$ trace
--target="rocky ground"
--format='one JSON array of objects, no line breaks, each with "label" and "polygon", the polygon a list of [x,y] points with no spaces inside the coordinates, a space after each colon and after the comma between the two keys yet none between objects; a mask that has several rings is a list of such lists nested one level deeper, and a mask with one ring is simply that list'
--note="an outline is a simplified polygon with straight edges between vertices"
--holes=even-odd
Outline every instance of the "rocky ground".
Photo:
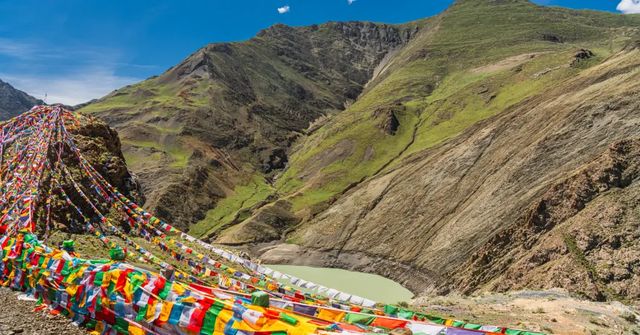
[{"label": "rocky ground", "polygon": [[[575,299],[564,291],[553,290],[549,291],[522,291],[505,294],[490,294],[467,297],[454,295],[435,297],[424,297],[414,300],[412,304],[416,307],[437,315],[486,324],[491,324],[545,332],[551,334],[562,334],[581,335],[602,334],[607,335],[640,334],[640,309],[636,306],[628,306],[617,302],[601,303]],[[17,299],[21,293],[0,287],[0,335],[24,334],[28,335],[87,334],[86,330],[73,325],[69,319],[60,315],[51,315],[47,311],[33,312],[36,302]]]},{"label": "rocky ground", "polygon": [[52,315],[47,311],[33,312],[35,305],[35,301],[28,301],[18,300],[18,296],[22,293],[12,291],[6,288],[0,288],[0,335],[11,335],[15,334],[34,335],[57,335],[61,334],[72,335],[80,335],[88,333],[84,329],[77,327],[71,323],[71,320],[61,315]]},{"label": "rocky ground", "polygon": [[550,334],[567,334],[576,335],[607,334],[613,335],[624,334],[640,334],[640,317],[638,306],[630,306],[615,302],[600,303],[576,299],[565,292],[557,289],[547,291],[522,291],[505,294],[488,294],[469,297],[454,295],[435,297],[422,297],[413,301],[413,305],[418,306],[428,312],[434,314],[477,323],[497,325],[542,332]]}]

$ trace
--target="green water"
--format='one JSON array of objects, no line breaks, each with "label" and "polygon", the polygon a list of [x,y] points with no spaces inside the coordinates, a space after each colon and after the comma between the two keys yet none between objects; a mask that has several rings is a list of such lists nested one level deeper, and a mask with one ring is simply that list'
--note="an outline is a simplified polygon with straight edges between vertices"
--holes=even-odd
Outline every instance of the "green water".
[{"label": "green water", "polygon": [[361,296],[375,301],[394,304],[403,301],[408,301],[413,297],[413,293],[399,284],[382,276],[366,273],[357,272],[340,269],[311,267],[307,266],[281,265],[266,265],[273,269],[296,277],[351,294]]}]

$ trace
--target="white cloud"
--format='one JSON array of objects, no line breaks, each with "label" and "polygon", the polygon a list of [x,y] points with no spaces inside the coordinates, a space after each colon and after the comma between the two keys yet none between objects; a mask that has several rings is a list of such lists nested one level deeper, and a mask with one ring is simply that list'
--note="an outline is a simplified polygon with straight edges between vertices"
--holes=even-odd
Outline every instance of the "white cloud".
[{"label": "white cloud", "polygon": [[44,99],[46,92],[47,96],[46,103],[61,103],[71,105],[82,103],[105,95],[118,88],[140,81],[138,78],[119,76],[115,74],[111,69],[96,67],[90,68],[79,69],[71,73],[59,76],[49,75],[44,76],[36,75],[20,75],[4,73],[0,73],[0,78],[17,88],[24,91],[33,96],[40,99]]},{"label": "white cloud", "polygon": [[347,0],[347,2],[350,6],[351,5],[357,0]]},{"label": "white cloud", "polygon": [[52,46],[42,42],[28,41],[18,41],[4,38],[0,38],[0,55],[6,58],[6,65],[0,71],[0,78],[15,87],[39,99],[44,99],[47,93],[46,103],[60,103],[73,105],[101,97],[120,87],[140,81],[140,79],[129,76],[118,75],[116,69],[144,69],[148,70],[151,66],[121,62],[121,55],[118,50],[83,46],[82,47]]},{"label": "white cloud", "polygon": [[621,0],[616,9],[626,14],[639,14],[640,12],[640,0]]},{"label": "white cloud", "polygon": [[34,53],[35,49],[32,44],[23,43],[4,38],[0,38],[0,55],[7,56],[15,58],[27,58]]},{"label": "white cloud", "polygon": [[0,37],[0,55],[22,61],[32,61],[55,60],[59,60],[72,57],[76,59],[95,59],[97,58],[104,59],[115,55],[112,50],[108,50],[97,48],[85,48],[81,49],[75,48],[68,48],[60,46],[46,46],[42,43],[19,41]]},{"label": "white cloud", "polygon": [[277,8],[278,13],[280,14],[284,14],[289,12],[290,10],[290,6],[286,5],[285,6]]}]

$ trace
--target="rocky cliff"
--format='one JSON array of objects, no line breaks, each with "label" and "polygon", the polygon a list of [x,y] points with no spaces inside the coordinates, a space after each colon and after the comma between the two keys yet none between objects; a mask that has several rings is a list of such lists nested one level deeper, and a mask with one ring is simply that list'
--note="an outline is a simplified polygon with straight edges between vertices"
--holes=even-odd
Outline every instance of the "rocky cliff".
[{"label": "rocky cliff", "polygon": [[[108,182],[128,197],[141,201],[144,199],[137,181],[129,172],[122,153],[120,140],[116,131],[100,120],[90,117],[78,115],[76,124],[67,124],[74,141],[84,157]],[[86,223],[66,202],[58,190],[54,188],[52,193],[51,212],[52,221],[57,230],[67,233],[81,233],[86,232]],[[92,185],[86,174],[81,171],[77,157],[73,151],[67,146],[62,157],[63,161],[68,168],[75,181],[88,189]],[[65,192],[87,217],[95,218],[95,211],[75,189],[68,177],[62,179],[56,174],[55,178],[60,181]],[[113,212],[108,204],[104,204],[94,198],[97,207],[105,217],[116,219],[117,214]],[[52,187],[51,174],[46,174],[43,178],[43,187]],[[106,250],[101,250],[93,256],[103,257],[107,254]],[[90,237],[88,242],[95,245],[97,240]],[[56,157],[51,153],[51,162],[55,161]],[[45,232],[41,231],[39,236],[47,236]],[[119,216],[115,222],[123,222]],[[43,230],[46,228],[42,225],[39,229]],[[48,192],[47,188],[42,192]]]}]

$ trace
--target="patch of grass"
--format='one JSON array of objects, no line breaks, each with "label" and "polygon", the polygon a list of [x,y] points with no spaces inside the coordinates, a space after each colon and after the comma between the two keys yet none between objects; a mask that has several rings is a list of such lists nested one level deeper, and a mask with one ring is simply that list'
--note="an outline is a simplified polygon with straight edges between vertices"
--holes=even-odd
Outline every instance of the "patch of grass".
[{"label": "patch of grass", "polygon": [[143,159],[139,155],[128,152],[123,152],[123,155],[126,163],[128,167],[130,167],[137,166],[143,162]]},{"label": "patch of grass", "polygon": [[173,162],[169,165],[174,168],[185,168],[189,159],[191,155],[191,153],[179,147],[170,147],[166,149],[166,151],[171,157]]},{"label": "patch of grass", "polygon": [[630,312],[626,312],[622,314],[621,317],[622,318],[628,322],[634,324],[639,321],[636,315],[636,314]]},{"label": "patch of grass", "polygon": [[[153,149],[157,151],[150,155],[158,154],[158,152],[166,154],[171,160],[170,166],[173,168],[185,168],[192,153],[177,145],[171,146],[162,146],[159,142],[152,141],[122,140],[122,143],[131,146],[141,148]],[[140,157],[137,155],[126,151],[125,156],[126,163],[134,166],[140,163],[146,157]]]},{"label": "patch of grass", "polygon": [[569,234],[566,231],[563,235],[564,241],[567,248],[572,255],[576,262],[586,270],[590,278],[594,283],[600,292],[608,299],[617,300],[623,302],[627,300],[626,298],[617,294],[610,288],[602,282],[602,279],[598,275],[597,269],[595,267],[587,258],[583,251],[578,247],[574,237]]},{"label": "patch of grass", "polygon": [[161,145],[158,143],[154,141],[140,141],[125,139],[121,141],[124,145],[125,144],[141,148],[150,148],[155,149],[159,151],[163,151]]},{"label": "patch of grass", "polygon": [[[79,113],[94,114],[116,111],[132,115],[138,115],[143,111],[149,115],[164,116],[177,109],[183,110],[187,108],[200,108],[208,106],[210,102],[209,91],[216,89],[215,84],[210,81],[204,80],[188,83],[171,82],[173,83],[159,82],[158,78],[151,78],[135,84],[124,87],[113,92],[103,98],[80,109]],[[172,133],[176,130],[170,128],[164,129],[156,125],[146,124],[146,126],[155,127],[158,131],[163,133],[168,132]]]},{"label": "patch of grass", "polygon": [[214,208],[208,211],[204,219],[200,221],[191,227],[189,232],[193,235],[198,236],[206,236],[216,232],[233,221],[237,214],[241,211],[249,208],[264,200],[274,192],[273,188],[265,182],[264,178],[258,175],[254,175],[248,183],[244,185],[235,186],[234,193],[219,201]]},{"label": "patch of grass", "polygon": [[64,240],[75,240],[75,250],[82,258],[96,258],[109,259],[109,249],[93,235],[68,233],[58,230],[52,230],[50,237],[46,242],[47,245],[53,247],[59,247]]},{"label": "patch of grass", "polygon": [[302,242],[300,238],[298,237],[288,237],[285,242],[288,244],[300,244]]},{"label": "patch of grass", "polygon": [[173,135],[179,134],[182,129],[179,127],[164,127],[156,124],[152,124],[138,121],[135,121],[132,123],[138,126],[150,128],[155,132],[160,134]]},{"label": "patch of grass", "polygon": [[326,185],[322,188],[311,188],[303,191],[291,199],[292,205],[292,210],[295,212],[303,209],[312,207],[314,205],[327,201],[340,191],[341,189],[340,185]]},{"label": "patch of grass", "polygon": [[[299,194],[291,199],[294,211],[310,207],[328,200],[345,189],[349,184],[374,174],[385,164],[404,150],[412,138],[415,125],[418,120],[415,109],[405,105],[405,110],[396,114],[401,125],[394,136],[387,135],[377,125],[378,121],[369,112],[368,119],[363,119],[333,136],[329,135],[324,141],[320,148],[307,150],[303,149],[304,153],[302,157],[294,157],[290,167],[280,178],[276,184],[280,193],[291,191],[304,184],[298,177],[306,168],[314,163],[313,157],[319,154],[346,138],[353,144],[352,153],[343,159],[331,162],[320,168],[320,173],[327,177],[319,184],[309,188],[302,188]],[[374,154],[365,161],[367,150],[371,150]],[[361,117],[354,112],[353,117]],[[354,106],[355,109],[361,106]]]},{"label": "patch of grass", "polygon": [[564,233],[564,238],[565,244],[570,252],[574,257],[577,262],[589,272],[593,279],[597,277],[596,268],[589,262],[584,254],[577,245],[575,238],[568,233]]}]

